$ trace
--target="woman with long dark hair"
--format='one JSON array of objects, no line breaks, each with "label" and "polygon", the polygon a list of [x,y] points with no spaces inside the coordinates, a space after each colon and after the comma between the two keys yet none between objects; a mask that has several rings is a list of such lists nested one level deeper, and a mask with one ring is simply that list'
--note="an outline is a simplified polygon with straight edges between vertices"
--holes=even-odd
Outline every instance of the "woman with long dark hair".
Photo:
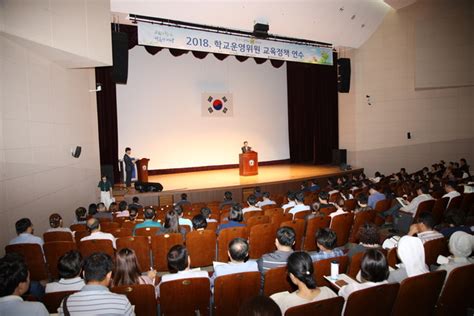
[{"label": "woman with long dark hair", "polygon": [[112,286],[120,286],[142,284],[149,284],[154,285],[154,279],[156,275],[156,271],[148,271],[146,275],[143,275],[138,262],[135,252],[131,249],[127,248],[124,248],[117,252],[116,257],[115,268],[113,272]]},{"label": "woman with long dark hair", "polygon": [[186,230],[182,227],[179,224],[179,216],[176,211],[172,210],[171,210],[166,214],[164,226],[160,228],[160,229],[157,233],[157,235],[174,233],[181,233],[183,237],[183,242],[185,239]]}]

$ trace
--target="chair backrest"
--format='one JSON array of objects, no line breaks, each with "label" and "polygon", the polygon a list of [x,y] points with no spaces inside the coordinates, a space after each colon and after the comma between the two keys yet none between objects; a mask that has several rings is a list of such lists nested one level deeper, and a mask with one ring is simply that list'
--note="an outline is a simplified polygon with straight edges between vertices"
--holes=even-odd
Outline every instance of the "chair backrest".
[{"label": "chair backrest", "polygon": [[71,231],[77,232],[80,231],[86,231],[87,229],[86,225],[84,224],[74,224],[70,226]]},{"label": "chair backrest", "polygon": [[80,240],[85,237],[90,235],[90,232],[87,230],[83,231],[76,231],[74,237],[76,244],[79,245]]},{"label": "chair backrest", "polygon": [[474,287],[472,287],[472,280],[474,280],[474,264],[470,264],[456,268],[451,271],[448,276],[437,303],[435,313],[436,316],[443,316],[466,315],[466,311],[468,307],[472,307],[472,302],[474,302]]},{"label": "chair backrest", "polygon": [[167,254],[170,248],[178,244],[183,244],[183,239],[181,233],[174,233],[172,234],[166,234],[154,236],[151,237],[151,246],[153,257],[153,266],[155,270],[160,271],[168,271],[167,258]]},{"label": "chair backrest", "polygon": [[45,232],[43,235],[43,239],[45,243],[47,242],[64,241],[68,241],[72,242],[74,241],[73,236],[70,232],[60,231],[54,231],[52,232]]},{"label": "chair backrest", "polygon": [[405,279],[401,282],[397,297],[392,310],[392,316],[403,316],[407,315],[428,316],[432,315],[446,276],[446,271],[442,270],[429,273],[426,273]]},{"label": "chair backrest", "polygon": [[332,206],[329,207],[320,208],[319,211],[319,212],[325,215],[326,216],[330,216],[328,215],[336,211],[336,207]]},{"label": "chair backrest", "polygon": [[[381,200],[376,203],[374,209],[377,215],[378,214],[379,214],[386,211],[390,208],[392,201],[391,199],[383,199],[385,200]],[[384,223],[384,221],[383,217],[379,216],[376,216],[375,219],[375,223],[376,225],[380,225]]]},{"label": "chair backrest", "polygon": [[308,211],[304,211],[296,212],[298,213],[294,214],[293,219],[302,219],[304,220],[310,213],[311,215],[311,211],[307,210]]},{"label": "chair backrest", "polygon": [[465,193],[461,195],[463,196],[463,198],[460,207],[460,209],[466,213],[466,214],[469,212],[470,208],[474,202],[474,193]]},{"label": "chair backrest", "polygon": [[268,216],[262,215],[258,215],[249,218],[246,223],[246,225],[249,231],[250,231],[253,226],[260,224],[270,223],[270,217]]},{"label": "chair backrest", "polygon": [[48,242],[43,245],[44,255],[45,256],[48,268],[51,278],[55,279],[59,278],[57,264],[61,256],[68,252],[72,250],[76,250],[77,248],[76,243],[72,241],[55,241],[53,242]]},{"label": "chair backrest", "polygon": [[60,291],[62,292],[58,292],[46,293],[43,297],[43,303],[50,314],[57,314],[58,312],[58,308],[59,308],[62,301],[65,297],[77,292],[78,291]]},{"label": "chair backrest", "polygon": [[287,268],[286,266],[281,266],[283,267],[273,268],[267,271],[264,276],[264,283],[263,292],[265,296],[271,296],[272,294],[284,291],[289,291],[289,292],[293,291],[293,286],[290,280],[289,280]]},{"label": "chair backrest", "polygon": [[297,306],[290,308],[285,312],[284,316],[314,315],[337,316],[341,315],[342,310],[344,305],[344,299],[341,297],[336,297],[327,299],[314,302]]},{"label": "chair backrest", "polygon": [[300,251],[304,235],[305,223],[305,221],[301,219],[294,219],[296,220],[286,221],[281,223],[279,227],[282,227],[286,226],[291,227],[295,230],[295,236],[296,234],[295,241],[295,249]]},{"label": "chair backrest", "polygon": [[39,281],[48,279],[48,275],[41,246],[37,244],[16,244],[12,245],[8,245],[4,248],[6,253],[16,253],[21,254],[24,258],[29,270],[30,275],[30,279],[35,281]]},{"label": "chair backrest", "polygon": [[209,222],[208,221],[206,230],[211,230],[215,232],[216,232],[219,224],[216,220],[216,222]]},{"label": "chair backrest", "polygon": [[110,233],[116,238],[128,237],[132,237],[133,236],[133,232],[132,229],[126,228],[115,228],[117,229],[104,230],[104,232]]},{"label": "chair backrest", "polygon": [[345,310],[343,316],[357,316],[361,315],[368,316],[373,316],[390,315],[398,292],[399,284],[397,283],[393,283],[389,284],[384,284],[353,292],[349,296],[346,302]]},{"label": "chair backrest", "polygon": [[319,229],[329,227],[330,222],[331,218],[327,216],[321,217],[323,216],[317,216],[308,220],[306,224],[305,236],[304,239],[302,249],[306,251],[313,251],[317,250],[317,247],[315,237],[316,234]]},{"label": "chair backrest", "polygon": [[281,208],[271,208],[267,209],[262,210],[264,211],[264,215],[272,217],[270,216],[272,216],[276,214],[283,214],[283,209]]},{"label": "chair backrest", "polygon": [[355,199],[346,199],[348,200],[344,200],[344,202],[343,209],[347,211],[354,211],[357,206],[357,200]]},{"label": "chair backrest", "polygon": [[116,222],[101,222],[101,230],[106,230],[119,228],[121,227],[120,223]]},{"label": "chair backrest", "polygon": [[255,225],[250,229],[249,240],[249,255],[251,259],[256,259],[261,258],[263,254],[275,251],[275,245],[276,227],[269,223]]},{"label": "chair backrest", "polygon": [[331,229],[336,233],[337,239],[336,247],[340,247],[344,246],[348,242],[351,229],[354,217],[353,213],[347,213],[341,214],[336,216],[332,218],[330,225],[330,229]]},{"label": "chair backrest", "polygon": [[216,278],[214,284],[214,294],[213,315],[219,316],[220,315],[237,315],[240,307],[245,301],[259,294],[261,277],[259,272],[246,272],[244,273],[239,273],[221,276]]},{"label": "chair backrest", "polygon": [[134,306],[135,315],[140,316],[157,315],[157,303],[155,291],[155,287],[153,285],[145,284],[140,284],[138,285],[132,285],[112,287],[110,292],[126,295],[132,306]]},{"label": "chair backrest", "polygon": [[220,231],[217,240],[217,261],[224,262],[228,262],[228,256],[227,254],[229,242],[235,238],[239,237],[247,239],[249,235],[247,227],[230,227],[232,228],[227,228]]},{"label": "chair backrest", "polygon": [[98,252],[103,252],[114,258],[115,254],[115,252],[113,246],[112,241],[108,240],[92,239],[94,240],[90,240],[80,241],[78,245],[79,252],[80,252],[84,259],[88,257],[92,254]]},{"label": "chair backrest", "polygon": [[118,251],[124,248],[128,248],[134,250],[139,264],[142,271],[147,271],[152,266],[150,252],[151,248],[150,246],[148,237],[142,236],[129,236],[127,237],[121,237],[116,240],[117,251]]},{"label": "chair backrest", "polygon": [[215,231],[209,230],[204,230],[200,231],[193,231],[187,234],[186,235],[186,245],[189,255],[191,259],[191,267],[199,267],[210,266],[215,259],[216,253],[216,245],[217,237]]},{"label": "chair backrest", "polygon": [[440,255],[449,255],[449,251],[447,242],[445,238],[440,238],[432,240],[431,240],[424,243],[425,259],[426,264],[429,266],[433,264],[436,264],[437,258]]},{"label": "chair backrest", "polygon": [[419,204],[415,213],[414,219],[417,219],[421,213],[428,212],[430,212],[431,213],[435,204],[436,200],[432,199],[433,200],[428,200],[424,201]]},{"label": "chair backrest", "polygon": [[436,200],[432,210],[432,213],[435,223],[438,224],[440,223],[442,219],[448,203],[449,201],[449,197],[443,197],[445,198],[440,198]]},{"label": "chair backrest", "polygon": [[277,227],[280,227],[281,223],[286,221],[290,221],[293,219],[293,215],[288,213],[281,213],[279,212],[272,215],[271,216],[271,223]]},{"label": "chair backrest", "polygon": [[456,209],[460,209],[461,205],[462,205],[462,201],[463,197],[461,194],[460,196],[452,197],[448,204],[447,209],[450,210]]},{"label": "chair backrest", "polygon": [[395,269],[397,264],[399,260],[397,253],[397,249],[396,247],[388,250],[387,255],[387,262],[389,266]]},{"label": "chair backrest", "polygon": [[348,261],[348,256],[338,256],[340,257],[335,257],[321,260],[313,262],[313,266],[315,271],[315,275],[314,275],[316,282],[317,286],[326,286],[331,287],[330,283],[323,277],[331,275],[331,262],[335,261],[339,263],[339,273],[344,273],[347,271]]},{"label": "chair backrest", "polygon": [[122,229],[128,229],[133,230],[134,228],[137,223],[134,221],[124,221],[121,226]]},{"label": "chair backrest", "polygon": [[255,216],[262,215],[264,215],[263,211],[248,211],[250,212],[246,212],[243,216],[244,216],[244,222],[246,222],[251,218]]},{"label": "chair backrest", "polygon": [[350,263],[347,271],[347,275],[348,275],[354,279],[355,279],[357,275],[361,268],[361,264],[363,256],[364,256],[365,252],[357,252],[359,253],[355,253],[350,259]]},{"label": "chair backrest", "polygon": [[359,242],[358,233],[359,228],[366,223],[373,223],[376,215],[374,210],[369,210],[367,211],[362,211],[355,214],[354,218],[349,239],[349,242],[353,243],[357,243]]},{"label": "chair backrest", "polygon": [[150,237],[155,236],[159,229],[158,227],[145,227],[141,228],[135,229],[135,236],[145,236]]},{"label": "chair backrest", "polygon": [[210,315],[210,310],[209,306],[210,300],[210,282],[208,278],[189,278],[165,282],[160,284],[160,309],[162,315],[174,315],[178,316],[183,315],[195,315],[197,310],[202,315]]}]

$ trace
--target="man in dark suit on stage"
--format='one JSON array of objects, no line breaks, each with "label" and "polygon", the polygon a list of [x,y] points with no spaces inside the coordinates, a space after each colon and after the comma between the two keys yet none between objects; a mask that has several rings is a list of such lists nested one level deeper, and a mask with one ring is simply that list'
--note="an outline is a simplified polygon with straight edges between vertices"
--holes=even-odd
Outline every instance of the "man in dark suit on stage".
[{"label": "man in dark suit on stage", "polygon": [[125,154],[123,159],[125,167],[126,175],[126,187],[131,187],[132,171],[134,167],[134,165],[135,159],[134,159],[130,157],[131,153],[131,148],[127,147],[125,150]]},{"label": "man in dark suit on stage", "polygon": [[248,147],[248,142],[246,141],[245,140],[243,144],[245,145],[242,148],[241,146],[242,153],[244,153],[252,151],[252,149],[249,145]]}]

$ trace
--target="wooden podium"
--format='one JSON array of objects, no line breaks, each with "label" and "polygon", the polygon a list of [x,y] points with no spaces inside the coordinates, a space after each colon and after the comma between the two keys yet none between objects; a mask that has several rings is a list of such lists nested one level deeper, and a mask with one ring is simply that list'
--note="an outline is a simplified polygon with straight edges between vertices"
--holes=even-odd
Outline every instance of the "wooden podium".
[{"label": "wooden podium", "polygon": [[257,175],[258,173],[258,156],[257,152],[251,151],[252,152],[243,153],[239,154],[239,172],[240,176],[246,176]]},{"label": "wooden podium", "polygon": [[137,160],[136,165],[137,163],[137,173],[138,181],[141,182],[148,182],[148,163],[150,159],[146,158],[142,158],[142,159]]}]

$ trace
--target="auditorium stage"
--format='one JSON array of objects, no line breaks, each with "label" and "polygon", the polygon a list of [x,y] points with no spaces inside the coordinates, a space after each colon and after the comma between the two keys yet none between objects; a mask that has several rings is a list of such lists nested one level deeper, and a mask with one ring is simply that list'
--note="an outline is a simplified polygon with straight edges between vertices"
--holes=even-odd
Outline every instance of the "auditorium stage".
[{"label": "auditorium stage", "polygon": [[362,168],[355,169],[347,171],[341,171],[339,166],[325,165],[280,164],[282,165],[262,166],[259,167],[259,174],[255,176],[240,176],[238,168],[159,175],[149,176],[149,182],[158,182],[162,184],[164,188],[162,192],[152,192],[142,193],[136,192],[133,188],[126,192],[116,192],[114,196],[122,195],[128,202],[134,196],[139,196],[142,204],[151,205],[162,205],[171,203],[179,199],[179,195],[184,192],[188,194],[189,200],[193,202],[204,202],[214,200],[222,200],[223,192],[228,191],[233,192],[234,200],[241,201],[244,196],[248,195],[248,191],[253,189],[256,186],[260,186],[263,191],[268,191],[274,194],[279,194],[287,192],[289,190],[298,190],[301,182],[305,180],[316,179],[321,186],[325,186],[327,178],[340,176],[344,174],[358,173],[363,172]]}]

